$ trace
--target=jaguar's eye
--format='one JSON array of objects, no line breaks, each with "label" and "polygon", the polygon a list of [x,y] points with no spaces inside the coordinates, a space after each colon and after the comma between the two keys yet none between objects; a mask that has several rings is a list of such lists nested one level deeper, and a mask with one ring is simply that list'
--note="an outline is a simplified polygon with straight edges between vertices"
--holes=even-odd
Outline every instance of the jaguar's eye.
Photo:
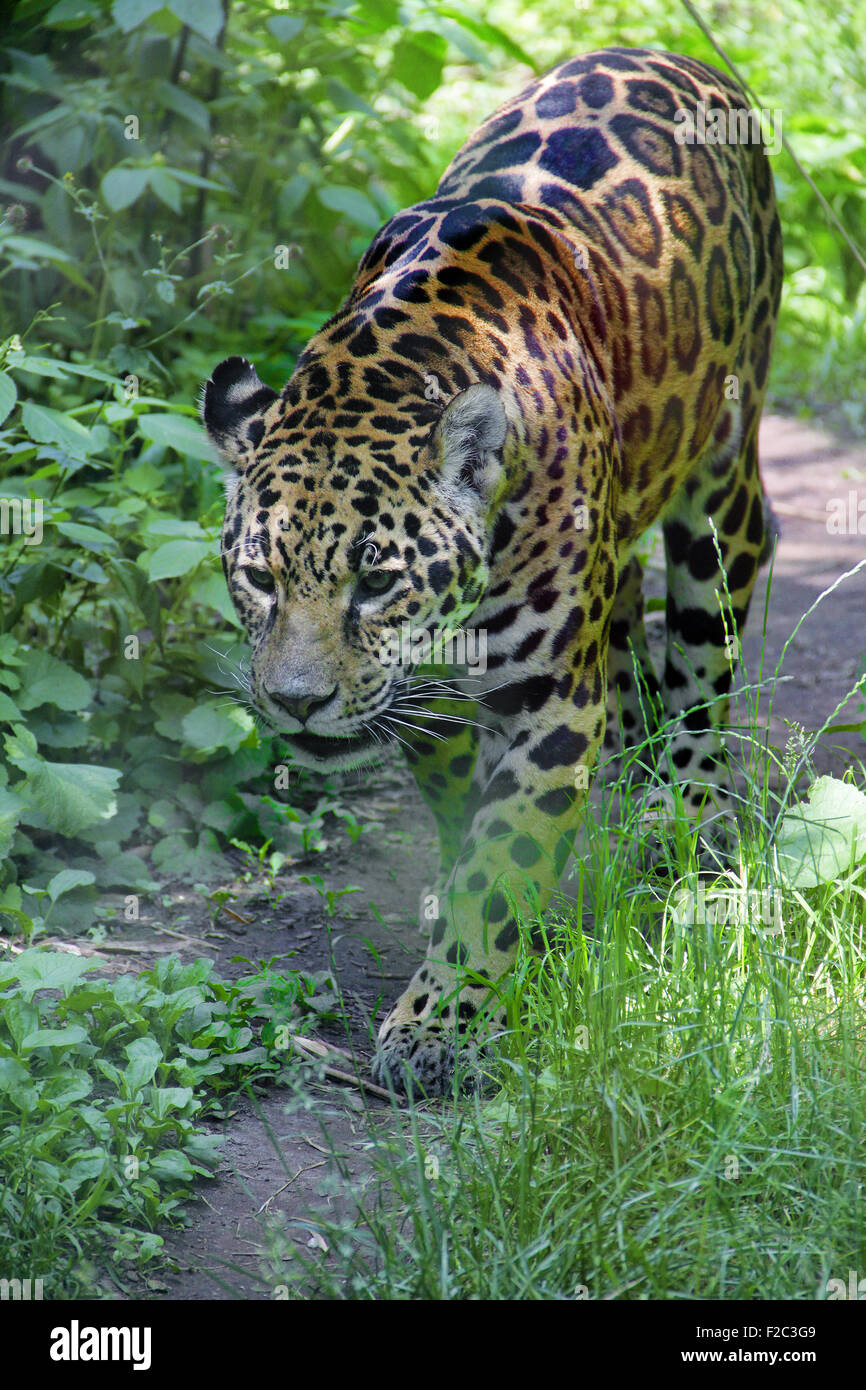
[{"label": "jaguar's eye", "polygon": [[275,590],[275,582],[273,576],[269,570],[262,568],[256,568],[246,567],[244,571],[245,576],[249,582],[254,587],[265,593],[272,594]]},{"label": "jaguar's eye", "polygon": [[366,592],[378,595],[388,592],[394,585],[398,578],[398,571],[381,569],[370,571],[361,576],[359,582],[359,588],[362,594]]}]

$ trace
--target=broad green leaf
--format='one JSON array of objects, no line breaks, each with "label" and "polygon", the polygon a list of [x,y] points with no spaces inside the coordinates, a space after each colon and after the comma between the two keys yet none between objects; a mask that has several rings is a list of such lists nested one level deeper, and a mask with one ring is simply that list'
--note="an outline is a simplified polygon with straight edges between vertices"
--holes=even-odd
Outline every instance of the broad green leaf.
[{"label": "broad green leaf", "polygon": [[125,33],[129,32],[162,8],[165,0],[114,0],[112,7],[112,17],[119,28]]},{"label": "broad green leaf", "polygon": [[22,423],[29,437],[38,443],[56,444],[76,457],[84,458],[95,449],[95,442],[90,431],[73,418],[57,410],[25,402],[21,406]]},{"label": "broad green leaf", "polygon": [[[149,171],[148,183],[156,196],[175,213],[181,213],[181,196],[177,182],[165,168],[154,168]],[[171,281],[166,281],[167,284],[171,285]]]},{"label": "broad green leaf", "polygon": [[13,363],[16,369],[26,370],[41,375],[61,378],[70,374],[85,377],[114,385],[118,385],[118,377],[88,364],[82,364],[31,355],[27,355]]},{"label": "broad green leaf", "polygon": [[[4,251],[14,251],[26,256],[60,262],[67,262],[72,259],[69,253],[57,247],[50,243],[34,237],[13,235],[7,235],[2,238],[0,245]],[[13,362],[12,366],[19,366],[18,362]],[[23,133],[19,129],[18,134]]]},{"label": "broad green leaf", "polygon": [[184,576],[214,553],[212,542],[187,539],[177,539],[166,542],[150,555],[141,557],[140,563],[153,582],[164,579]]},{"label": "broad green leaf", "polygon": [[25,773],[26,779],[16,790],[27,806],[40,814],[46,827],[65,835],[71,835],[113,815],[116,809],[115,791],[120,779],[120,772],[111,768],[86,764],[66,764],[50,762],[41,758],[29,748],[25,729],[19,725],[5,741],[8,760]]},{"label": "broad green leaf", "polygon": [[71,1025],[62,1029],[38,1029],[28,1035],[22,1040],[21,1047],[25,1052],[38,1047],[71,1047],[88,1040],[87,1031],[80,1025]]},{"label": "broad green leaf", "polygon": [[171,448],[195,458],[210,458],[212,454],[212,447],[203,429],[191,417],[169,412],[163,413],[148,413],[137,416],[137,424],[143,435],[154,443]]},{"label": "broad green leaf", "polygon": [[148,523],[144,529],[145,534],[151,536],[181,537],[191,539],[206,539],[206,532],[196,520],[183,520],[172,517],[161,517]]},{"label": "broad green leaf", "polygon": [[91,687],[84,677],[66,663],[42,649],[21,652],[23,669],[21,673],[22,686],[16,700],[23,710],[32,710],[44,704],[52,704],[67,712],[81,710],[88,706],[92,699]]},{"label": "broad green leaf", "polygon": [[94,527],[82,523],[67,521],[59,521],[54,524],[57,531],[84,548],[95,553],[101,553],[107,550],[114,550],[118,547],[114,537]]},{"label": "broad green leaf", "polygon": [[41,22],[52,28],[78,29],[100,18],[100,7],[92,0],[59,0]]},{"label": "broad green leaf", "polygon": [[0,722],[13,723],[21,719],[21,711],[5,693],[0,692]]},{"label": "broad green leaf", "polygon": [[200,751],[212,752],[219,748],[227,748],[234,753],[255,725],[251,715],[239,705],[203,704],[185,716],[182,722],[182,732],[187,743]]},{"label": "broad green leaf", "polygon": [[524,64],[534,71],[538,71],[538,66],[531,56],[504,30],[484,20],[476,18],[458,9],[446,6],[437,6],[437,12],[441,17],[450,19],[484,43],[500,49],[520,63]]},{"label": "broad green leaf", "polygon": [[193,1095],[192,1088],[183,1086],[175,1086],[171,1087],[154,1087],[151,1096],[151,1102],[159,1118],[164,1118],[172,1109],[181,1110],[188,1105]]},{"label": "broad green leaf", "polygon": [[29,1073],[21,1063],[12,1057],[1,1057],[0,1062],[0,1093],[12,1091],[20,1085],[28,1081]]},{"label": "broad green leaf", "polygon": [[0,372],[0,424],[5,420],[17,402],[17,390],[14,380],[5,372]]},{"label": "broad green leaf", "polygon": [[0,984],[17,980],[27,998],[40,989],[65,989],[74,985],[83,974],[98,968],[98,962],[86,958],[40,948],[30,948],[11,960],[0,960]]},{"label": "broad green leaf", "polygon": [[204,604],[216,610],[226,622],[239,629],[243,628],[236,612],[227,588],[225,580],[221,573],[210,572],[202,575],[191,588],[190,597],[193,601]]},{"label": "broad green leaf", "polygon": [[179,20],[211,43],[216,40],[223,25],[223,11],[221,0],[168,0],[166,6]]},{"label": "broad green leaf", "polygon": [[382,224],[382,216],[368,197],[357,189],[341,185],[333,185],[316,190],[318,199],[327,209],[345,214],[354,222],[368,229],[377,230]]},{"label": "broad green leaf", "polygon": [[800,802],[784,815],[777,836],[776,844],[780,867],[787,880],[793,887],[804,888],[837,881],[866,855],[866,795],[850,784],[825,775],[818,779],[811,788],[807,802]]},{"label": "broad green leaf", "polygon": [[125,1072],[125,1077],[131,1092],[136,1092],[151,1081],[163,1056],[162,1050],[154,1039],[149,1037],[141,1037],[126,1046],[125,1052],[129,1062]]},{"label": "broad green leaf", "polygon": [[174,111],[205,132],[210,131],[210,115],[206,104],[181,87],[175,86],[166,80],[157,84],[158,93],[163,105]]},{"label": "broad green leaf", "polygon": [[230,185],[206,178],[186,170],[173,167],[165,166],[167,172],[179,183],[198,188],[202,188],[225,192],[230,189]]},{"label": "broad green leaf", "polygon": [[101,191],[106,203],[114,211],[124,210],[136,201],[149,185],[151,170],[144,168],[132,168],[119,164],[102,178]]},{"label": "broad green leaf", "polygon": [[92,885],[95,881],[94,874],[89,871],[77,869],[64,869],[52,877],[47,886],[48,896],[54,904],[62,895],[79,887]]},{"label": "broad green leaf", "polygon": [[448,46],[446,40],[440,35],[430,31],[409,30],[402,35],[393,51],[389,73],[423,101],[430,97],[439,87]]},{"label": "broad green leaf", "polygon": [[148,1172],[153,1173],[164,1179],[178,1180],[192,1182],[198,1176],[198,1171],[183,1152],[177,1149],[160,1151],[151,1158],[148,1164]]},{"label": "broad green leaf", "polygon": [[287,42],[296,36],[304,27],[305,21],[304,16],[280,15],[275,15],[267,20],[267,27],[273,36],[280,42]]},{"label": "broad green leaf", "polygon": [[[0,856],[4,856],[8,851],[11,845],[21,813],[25,805],[24,800],[4,787],[0,787]],[[3,909],[0,903],[0,914]]]},{"label": "broad green leaf", "polygon": [[214,832],[204,829],[195,844],[190,844],[187,837],[176,834],[168,836],[156,844],[151,855],[154,867],[166,876],[179,878],[191,882],[201,881],[205,882],[224,879],[227,873],[227,863]]},{"label": "broad green leaf", "polygon": [[[97,877],[97,884],[103,888],[115,887],[128,891],[145,892],[155,890],[158,886],[140,855],[129,852],[113,852],[100,868]],[[101,845],[98,851],[103,852]]]}]

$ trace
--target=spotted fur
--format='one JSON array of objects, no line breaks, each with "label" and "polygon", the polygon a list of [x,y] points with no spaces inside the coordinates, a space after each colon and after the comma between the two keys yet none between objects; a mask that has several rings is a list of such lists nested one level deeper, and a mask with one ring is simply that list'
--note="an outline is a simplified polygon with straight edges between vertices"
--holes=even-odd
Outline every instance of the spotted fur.
[{"label": "spotted fur", "polygon": [[[457,1033],[487,1010],[516,953],[520,914],[543,910],[567,857],[591,768],[604,736],[609,682],[629,735],[637,718],[635,658],[676,726],[667,744],[690,813],[700,815],[710,783],[724,800],[723,751],[718,731],[731,681],[732,642],[742,627],[767,533],[756,445],[782,277],[781,240],[769,163],[760,145],[678,144],[678,111],[747,106],[736,84],[703,63],[660,52],[611,48],[565,63],[533,83],[486,121],[455,156],[433,197],[397,215],[373,238],[345,304],[310,342],[280,394],[263,385],[243,358],[221,363],[206,387],[203,418],[233,468],[224,529],[225,576],[252,643],[252,698],[305,764],[328,769],[357,765],[390,736],[400,740],[441,828],[442,873],[427,957],[382,1025],[374,1075],[438,1092],[449,1084]],[[475,684],[417,687],[411,664],[381,664],[383,630],[419,629],[465,626],[488,634],[488,672]],[[660,680],[652,673],[643,629],[636,541],[661,516],[667,555],[667,654]],[[711,521],[716,527],[734,613],[727,620],[720,604],[720,570]],[[479,703],[434,698],[458,690]]]}]

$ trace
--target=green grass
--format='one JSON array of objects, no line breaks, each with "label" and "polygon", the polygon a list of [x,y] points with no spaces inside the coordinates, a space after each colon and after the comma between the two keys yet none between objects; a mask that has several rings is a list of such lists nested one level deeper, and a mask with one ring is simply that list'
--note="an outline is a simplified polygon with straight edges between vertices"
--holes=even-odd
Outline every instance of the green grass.
[{"label": "green grass", "polygon": [[496,1074],[503,1087],[495,1098],[416,1108],[409,1123],[390,1124],[373,1151],[375,1179],[359,1196],[357,1228],[317,1223],[336,1257],[312,1267],[294,1254],[291,1263],[308,1293],[357,1298],[613,1298],[814,1299],[832,1278],[866,1267],[866,1214],[863,1197],[866,1097],[863,1090],[864,878],[862,867],[842,883],[786,900],[784,927],[777,937],[744,922],[722,929],[664,922],[655,936],[645,936],[647,915],[638,884],[600,884],[594,937],[589,940],[573,915],[560,921],[555,948],[545,958],[523,955],[515,975],[514,1006],[519,1016]]}]

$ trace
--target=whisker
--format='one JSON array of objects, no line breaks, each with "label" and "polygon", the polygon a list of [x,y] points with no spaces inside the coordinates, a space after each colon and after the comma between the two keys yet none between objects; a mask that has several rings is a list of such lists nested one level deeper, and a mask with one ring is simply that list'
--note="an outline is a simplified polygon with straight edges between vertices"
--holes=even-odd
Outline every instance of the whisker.
[{"label": "whisker", "polygon": [[[421,733],[426,737],[430,737],[442,741],[446,741],[445,736],[422,728],[409,722],[397,718],[389,713],[381,715],[381,719],[390,723],[397,723],[413,732],[417,734]],[[394,737],[399,739],[399,735],[394,732]],[[412,746],[407,744],[401,739],[405,746]]]},{"label": "whisker", "polygon": [[[453,722],[458,724],[462,727],[474,727],[489,733],[488,726],[461,716],[435,712],[428,709],[416,710],[411,711],[404,709],[398,704],[395,708],[410,717],[416,717],[427,718],[437,722]],[[425,729],[425,733],[430,732]]]}]

